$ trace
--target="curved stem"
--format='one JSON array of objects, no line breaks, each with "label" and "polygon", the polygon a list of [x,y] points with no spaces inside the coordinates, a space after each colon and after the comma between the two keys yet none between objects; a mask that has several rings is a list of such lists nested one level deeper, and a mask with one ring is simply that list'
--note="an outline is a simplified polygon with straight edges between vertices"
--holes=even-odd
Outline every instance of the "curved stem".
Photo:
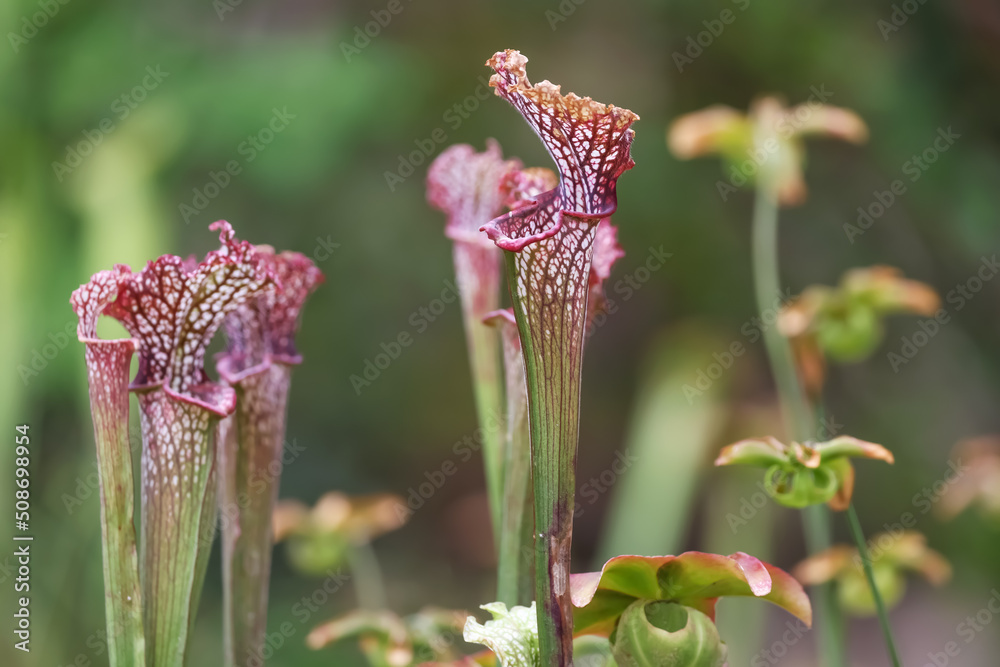
[{"label": "curved stem", "polygon": [[881,628],[887,648],[894,667],[900,667],[900,661],[895,644],[891,627],[884,602],[875,582],[871,559],[860,521],[853,503],[848,507],[848,518],[851,532],[857,546],[866,578],[874,600]]},{"label": "curved stem", "polygon": [[756,190],[753,215],[753,264],[755,292],[765,343],[786,422],[787,429],[791,437],[806,439],[813,430],[813,418],[811,409],[799,382],[790,345],[785,337],[776,329],[776,318],[784,300],[779,279],[778,246],[778,205],[773,191],[762,179]]}]

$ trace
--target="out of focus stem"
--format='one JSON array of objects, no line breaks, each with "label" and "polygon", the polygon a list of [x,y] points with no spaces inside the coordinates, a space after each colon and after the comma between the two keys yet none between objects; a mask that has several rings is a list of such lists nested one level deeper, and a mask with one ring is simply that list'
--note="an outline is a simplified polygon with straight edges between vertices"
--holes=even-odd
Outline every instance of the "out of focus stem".
[{"label": "out of focus stem", "polygon": [[[459,295],[462,303],[463,315],[478,423],[480,428],[487,490],[495,543],[499,545],[504,486],[503,477],[502,380],[500,365],[500,345],[497,331],[483,323],[483,316],[499,307],[500,259],[495,248],[482,248],[468,243],[456,242],[453,251]],[[490,265],[490,269],[475,268],[483,264]]]},{"label": "out of focus stem", "polygon": [[[808,440],[814,437],[815,419],[796,372],[792,351],[788,341],[777,329],[776,320],[781,304],[778,241],[778,206],[775,190],[768,179],[763,175],[758,179],[755,193],[752,230],[753,238],[753,262],[754,282],[757,304],[763,324],[765,344],[789,435],[795,440]],[[840,612],[829,583],[817,587],[815,592],[818,608],[819,650],[822,662],[827,667],[841,667],[845,664],[843,649],[843,630]],[[805,539],[809,554],[816,554],[830,547],[831,541],[831,525],[828,507],[822,505],[807,507],[802,513]]]},{"label": "out of focus stem", "polygon": [[385,588],[381,568],[374,550],[369,543],[363,542],[351,546],[345,553],[354,583],[354,587],[358,608],[366,610],[379,610],[387,608],[387,602]]},{"label": "out of focus stem", "polygon": [[504,497],[499,555],[498,580],[498,600],[508,605],[529,605],[532,598],[531,587],[531,558],[526,558],[525,553],[531,554],[534,522],[530,510],[531,487],[530,439],[527,418],[513,424],[508,442],[505,460]]}]

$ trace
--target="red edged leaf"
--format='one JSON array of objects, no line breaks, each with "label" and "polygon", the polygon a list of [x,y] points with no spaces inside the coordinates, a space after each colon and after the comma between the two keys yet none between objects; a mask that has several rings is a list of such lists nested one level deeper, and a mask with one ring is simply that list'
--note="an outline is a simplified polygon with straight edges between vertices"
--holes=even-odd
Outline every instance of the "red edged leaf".
[{"label": "red edged leaf", "polygon": [[805,622],[811,625],[811,609],[808,598],[794,578],[782,571],[742,552],[727,556],[697,552],[687,552],[678,556],[647,557],[635,556],[619,556],[607,562],[601,572],[574,575],[572,579],[573,603],[578,608],[575,614],[575,633],[580,634],[606,634],[613,630],[618,617],[627,606],[638,599],[673,601],[699,610],[714,618],[715,599],[724,596],[743,596],[760,597],[777,604]]},{"label": "red edged leaf", "polygon": [[894,463],[894,456],[890,451],[881,445],[849,436],[841,436],[828,441],[814,445],[815,449],[820,452],[824,463],[839,457],[857,457],[881,460],[891,464]]},{"label": "red edged leaf", "polygon": [[788,457],[788,448],[771,435],[760,438],[754,438],[742,440],[723,448],[715,461],[715,466],[732,465],[749,465],[765,467],[786,462]]}]

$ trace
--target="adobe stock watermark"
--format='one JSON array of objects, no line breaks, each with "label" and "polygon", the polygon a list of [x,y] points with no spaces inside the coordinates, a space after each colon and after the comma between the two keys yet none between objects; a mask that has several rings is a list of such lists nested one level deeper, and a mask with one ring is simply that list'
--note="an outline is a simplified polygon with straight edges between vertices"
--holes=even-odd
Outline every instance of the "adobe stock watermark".
[{"label": "adobe stock watermark", "polygon": [[60,182],[82,164],[85,158],[92,154],[105,138],[117,128],[120,122],[124,121],[171,73],[162,70],[160,65],[145,67],[145,73],[140,82],[114,99],[109,108],[110,114],[102,119],[96,127],[82,130],[82,139],[71,145],[66,145],[64,161],[52,161],[52,167],[55,175]]},{"label": "adobe stock watermark", "polygon": [[[772,502],[773,496],[761,479],[755,483],[758,490],[747,497],[742,497],[737,512],[730,512],[726,514],[725,518],[733,534],[736,535],[756,517],[762,509]],[[837,423],[831,415],[822,417],[816,435],[815,440],[820,442],[830,440],[843,430],[844,425]]]},{"label": "adobe stock watermark", "polygon": [[[616,280],[611,291],[615,294],[620,296],[622,303],[630,301],[641,288],[651,279],[652,275],[660,270],[665,264],[667,259],[673,257],[673,253],[666,252],[661,244],[659,247],[650,246],[645,261],[621,278]],[[606,324],[610,317],[619,311],[619,302],[606,295],[604,305],[600,313],[595,314],[585,334],[588,339],[600,328]]]},{"label": "adobe stock watermark", "polygon": [[757,343],[768,329],[775,325],[782,308],[793,298],[789,287],[778,293],[772,303],[759,314],[752,317],[741,325],[740,332],[744,339],[735,339],[722,351],[713,353],[711,362],[696,371],[693,382],[683,384],[682,390],[689,405],[691,405],[725,375],[746,352],[748,348],[744,341],[750,345]]},{"label": "adobe stock watermark", "polygon": [[584,501],[586,501],[586,507],[591,507],[620,480],[619,479],[639,461],[638,457],[634,456],[628,447],[621,451],[617,451],[611,465],[597,475],[591,477],[580,485],[577,491],[577,499],[574,506],[573,518],[577,519],[585,513]]},{"label": "adobe stock watermark", "polygon": [[[352,42],[340,41],[340,48],[345,58],[348,63],[370,45],[373,39],[377,38],[385,28],[387,28],[396,16],[403,12],[405,6],[403,0],[388,0],[384,8],[370,10],[372,20],[356,26],[353,32],[353,38]],[[406,0],[407,5],[413,0]]]},{"label": "adobe stock watermark", "polygon": [[[292,439],[284,442],[281,455],[278,460],[272,460],[264,470],[256,471],[247,482],[246,486],[248,490],[239,494],[235,498],[220,504],[217,521],[217,531],[224,530],[233,523],[239,521],[240,513],[250,507],[254,497],[266,493],[271,493],[275,483],[279,480],[282,472],[293,464],[306,451],[306,447],[298,444],[297,439]],[[205,546],[211,547],[211,542]]]},{"label": "adobe stock watermark", "polygon": [[964,646],[971,644],[978,636],[988,628],[1000,613],[1000,591],[995,588],[990,591],[990,596],[981,608],[974,613],[969,615],[956,625],[954,632],[962,642],[951,640],[945,643],[941,651],[927,652],[927,661],[921,667],[947,667],[960,664],[951,661],[960,655]]},{"label": "adobe stock watermark", "polygon": [[730,164],[729,181],[717,180],[716,188],[723,202],[727,201],[730,194],[734,193],[752,181],[765,163],[780,150],[782,142],[793,136],[813,115],[823,105],[834,96],[833,92],[827,90],[824,84],[810,86],[810,94],[804,103],[795,106],[791,115],[784,118],[777,124],[776,131],[777,136],[770,136],[760,143],[746,149],[747,158],[736,164]]},{"label": "adobe stock watermark", "polygon": [[[876,561],[880,556],[888,551],[911,530],[917,525],[922,517],[930,513],[935,505],[946,495],[951,487],[966,474],[968,467],[961,464],[961,459],[948,462],[947,468],[940,479],[924,486],[911,497],[911,505],[915,511],[905,510],[895,521],[883,523],[881,533],[870,538],[867,543],[870,562]],[[861,568],[862,562],[859,554],[854,555],[854,564]]]},{"label": "adobe stock watermark", "polygon": [[[683,73],[685,67],[692,64],[698,58],[721,36],[728,26],[734,23],[738,15],[733,9],[725,8],[720,11],[717,17],[701,21],[705,29],[694,35],[688,35],[684,51],[674,51],[671,58],[678,69],[679,73]],[[751,5],[751,0],[730,0],[740,13],[744,11]]]},{"label": "adobe stock watermark", "polygon": [[899,31],[918,10],[925,4],[927,0],[904,0],[902,3],[892,5],[892,11],[887,19],[880,18],[876,23],[884,41],[888,41],[892,34]]},{"label": "adobe stock watermark", "polygon": [[25,45],[58,14],[62,7],[68,4],[71,0],[40,0],[36,3],[40,10],[29,15],[22,16],[20,28],[17,32],[9,31],[7,36],[14,53],[17,54],[21,46]]},{"label": "adobe stock watermark", "polygon": [[754,655],[750,663],[751,667],[772,667],[780,662],[788,653],[791,648],[798,644],[805,635],[810,631],[810,627],[800,620],[786,621],[785,630],[780,638]]},{"label": "adobe stock watermark", "polygon": [[244,664],[248,667],[264,667],[265,663],[272,658],[277,651],[288,644],[302,626],[308,623],[334,597],[352,580],[350,573],[344,573],[342,566],[335,569],[328,569],[322,582],[308,595],[304,596],[291,607],[291,614],[299,624],[297,626],[290,621],[284,621],[273,631],[266,634],[263,646],[258,649],[251,649],[247,655]]},{"label": "adobe stock watermark", "polygon": [[[895,350],[890,350],[887,354],[887,360],[894,373],[898,373],[902,367],[910,363],[930,342],[951,319],[951,313],[946,306],[942,306],[932,317],[920,319],[915,330],[909,336],[905,335],[900,338],[900,346]],[[1000,271],[1000,264],[995,253],[990,257],[982,256],[979,267],[973,275],[950,290],[945,297],[945,302],[953,307],[952,313],[960,311],[983,289],[984,285],[992,280]]]},{"label": "adobe stock watermark", "polygon": [[341,244],[332,241],[331,236],[327,234],[326,238],[318,236],[316,238],[317,244],[312,253],[312,258],[318,263],[324,262],[331,258],[335,251],[341,248]]},{"label": "adobe stock watermark", "polygon": [[456,302],[459,297],[459,289],[451,280],[444,280],[444,287],[439,296],[412,312],[407,321],[411,328],[401,331],[389,341],[380,343],[380,352],[373,357],[364,360],[360,374],[353,374],[348,377],[356,396],[360,396],[363,389],[371,386],[393,362],[399,358],[405,349],[410,347],[415,340],[414,336],[424,333],[445,311],[449,305]]},{"label": "adobe stock watermark", "polygon": [[45,342],[40,346],[30,350],[28,362],[19,364],[15,369],[26,388],[32,379],[40,375],[48,366],[71,342],[75,343],[77,339],[76,334],[77,323],[75,319],[66,323],[61,330],[47,333]]},{"label": "adobe stock watermark", "polygon": [[[397,167],[393,170],[385,170],[384,177],[390,192],[394,192],[397,186],[402,184],[415,173],[417,168],[429,160],[449,138],[444,126],[435,127],[426,137],[414,139],[415,150],[399,154]],[[483,76],[478,76],[479,84],[472,93],[447,108],[442,115],[442,122],[453,132],[458,130],[471,115],[480,108],[481,103],[493,97],[488,79]]]},{"label": "adobe stock watermark", "polygon": [[505,417],[499,413],[493,412],[487,415],[484,425],[454,443],[451,449],[452,456],[446,459],[434,469],[425,470],[421,481],[407,489],[404,502],[397,505],[396,511],[399,518],[405,520],[421,509],[458,471],[460,467],[472,460],[475,454],[481,451],[486,435],[505,432],[507,426]]},{"label": "adobe stock watermark", "polygon": [[244,166],[251,163],[274,142],[277,136],[287,129],[291,120],[298,118],[296,114],[290,113],[285,106],[280,110],[275,107],[272,111],[272,115],[262,128],[255,133],[246,137],[236,148],[237,156],[230,160],[218,171],[210,171],[204,185],[192,189],[193,196],[190,203],[183,202],[179,204],[178,210],[187,225],[207,207],[226,188],[231,184],[233,178],[243,172]]},{"label": "adobe stock watermark", "polygon": [[950,149],[961,135],[953,131],[951,125],[946,128],[938,128],[936,136],[928,146],[918,154],[914,154],[901,166],[901,175],[905,178],[897,178],[890,183],[888,189],[881,191],[877,190],[873,192],[873,201],[866,205],[857,207],[858,217],[855,224],[845,223],[843,229],[850,243],[854,244],[856,238],[872,227],[898,199],[908,191],[909,186],[918,181],[922,176],[942,155]]},{"label": "adobe stock watermark", "polygon": [[560,24],[568,20],[569,17],[573,15],[578,7],[584,4],[587,0],[561,0],[555,9],[549,9],[545,11],[544,15],[553,33]]},{"label": "adobe stock watermark", "polygon": [[[84,506],[85,502],[99,494],[100,486],[100,470],[96,456],[90,463],[91,471],[85,475],[80,475],[76,478],[72,493],[63,493],[60,498],[68,514],[72,516],[77,509]],[[141,431],[137,425],[128,431],[128,436],[130,449],[133,453],[140,449],[142,444]]]}]

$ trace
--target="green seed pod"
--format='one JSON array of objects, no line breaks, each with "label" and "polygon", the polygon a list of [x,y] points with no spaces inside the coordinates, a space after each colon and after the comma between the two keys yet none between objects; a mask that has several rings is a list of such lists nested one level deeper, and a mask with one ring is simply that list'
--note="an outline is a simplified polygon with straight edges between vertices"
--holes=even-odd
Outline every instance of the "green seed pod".
[{"label": "green seed pod", "polygon": [[[873,616],[876,612],[875,602],[863,571],[860,567],[848,569],[839,579],[837,589],[839,601],[845,610],[857,616]],[[891,564],[876,561],[873,565],[873,570],[876,586],[887,608],[892,608],[903,596],[906,586],[905,576]]]},{"label": "green seed pod", "polygon": [[786,464],[774,464],[765,473],[765,487],[769,494],[783,505],[795,508],[802,508],[811,505],[825,503],[835,496],[838,490],[839,482],[833,471],[824,466],[815,469],[802,466],[790,467]]},{"label": "green seed pod", "polygon": [[322,575],[330,569],[335,568],[342,563],[346,555],[348,544],[342,536],[334,534],[318,534],[314,535],[293,536],[289,539],[286,546],[288,557],[294,569],[304,574],[316,576]]},{"label": "green seed pod", "polygon": [[612,638],[612,651],[619,667],[723,667],[728,650],[720,638],[714,622],[702,612],[676,603],[663,601],[637,600],[624,611]]},{"label": "green seed pod", "polygon": [[817,331],[819,344],[831,358],[844,362],[860,361],[870,355],[878,345],[882,338],[883,331],[879,316],[869,304],[855,302],[847,305],[843,311],[834,316],[823,317],[817,324]]}]

